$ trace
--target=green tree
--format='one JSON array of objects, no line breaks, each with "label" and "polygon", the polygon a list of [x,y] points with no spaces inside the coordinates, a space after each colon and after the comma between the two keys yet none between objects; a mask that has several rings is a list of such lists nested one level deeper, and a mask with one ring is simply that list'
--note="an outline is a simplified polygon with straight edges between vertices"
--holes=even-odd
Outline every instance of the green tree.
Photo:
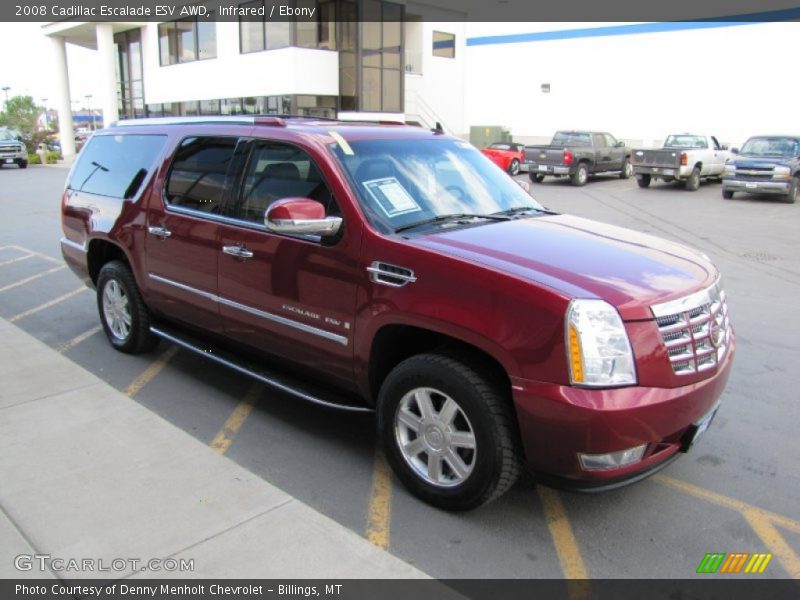
[{"label": "green tree", "polygon": [[39,144],[46,136],[48,132],[40,132],[38,125],[39,118],[43,111],[42,107],[37,106],[31,96],[15,96],[9,99],[0,115],[0,124],[19,133],[20,137],[30,151],[35,151]]}]

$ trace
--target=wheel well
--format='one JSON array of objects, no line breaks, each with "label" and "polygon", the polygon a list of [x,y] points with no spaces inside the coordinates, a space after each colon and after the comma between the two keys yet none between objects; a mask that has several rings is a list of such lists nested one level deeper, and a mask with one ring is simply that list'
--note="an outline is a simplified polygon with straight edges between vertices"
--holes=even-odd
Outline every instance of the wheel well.
[{"label": "wheel well", "polygon": [[87,257],[89,272],[92,282],[96,284],[99,273],[103,266],[107,263],[113,260],[119,260],[129,265],[127,257],[122,249],[118,246],[105,240],[92,240],[89,245]]},{"label": "wheel well", "polygon": [[697,162],[696,164],[695,162],[694,168],[696,168],[702,171],[702,162]]},{"label": "wheel well", "polygon": [[377,398],[381,385],[392,369],[404,360],[418,354],[434,351],[457,359],[467,364],[489,380],[497,382],[504,394],[510,396],[511,384],[506,370],[494,357],[477,347],[452,337],[421,328],[402,325],[388,325],[380,329],[373,340],[370,357],[369,374],[370,391],[373,398]]}]

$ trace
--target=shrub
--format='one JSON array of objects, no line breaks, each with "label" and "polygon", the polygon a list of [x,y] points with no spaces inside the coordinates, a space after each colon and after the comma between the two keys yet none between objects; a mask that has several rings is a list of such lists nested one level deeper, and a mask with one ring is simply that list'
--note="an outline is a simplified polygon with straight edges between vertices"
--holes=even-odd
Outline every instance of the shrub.
[{"label": "shrub", "polygon": [[60,153],[57,151],[50,151],[46,153],[45,158],[46,164],[56,164],[61,157]]},{"label": "shrub", "polygon": [[41,164],[41,159],[39,155],[35,153],[32,153],[28,155],[28,159],[27,159],[29,164]]}]

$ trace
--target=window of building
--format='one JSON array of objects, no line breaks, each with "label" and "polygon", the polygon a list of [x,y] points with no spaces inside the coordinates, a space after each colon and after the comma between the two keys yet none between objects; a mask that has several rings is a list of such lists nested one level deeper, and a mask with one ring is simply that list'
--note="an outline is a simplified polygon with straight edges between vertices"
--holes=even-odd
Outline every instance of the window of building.
[{"label": "window of building", "polygon": [[81,152],[68,185],[69,189],[118,198],[133,198],[147,175],[151,171],[166,141],[166,135],[95,135]]},{"label": "window of building", "polygon": [[212,58],[216,58],[216,22],[205,17],[199,21],[197,16],[191,18],[165,23],[160,23],[158,27],[160,63],[163,66]]},{"label": "window of building", "polygon": [[455,35],[450,33],[435,31],[433,33],[433,55],[438,57],[453,58],[455,57]]},{"label": "window of building", "polygon": [[183,141],[176,154],[166,185],[167,202],[172,205],[210,213],[220,214],[221,210],[228,168],[231,163],[236,145],[237,139],[230,137],[192,137]]},{"label": "window of building", "polygon": [[254,148],[247,166],[241,194],[234,209],[234,218],[263,224],[265,212],[272,203],[283,198],[294,197],[310,198],[321,202],[326,208],[326,214],[338,214],[332,195],[315,163],[305,151],[292,145],[275,142],[262,142]]},{"label": "window of building", "polygon": [[240,17],[240,53],[246,53],[277,49],[292,46],[321,49],[336,49],[336,37],[335,0],[291,0],[282,4],[291,8],[302,8],[314,9],[312,21],[300,17],[285,21],[269,19],[271,4],[265,4],[265,0],[255,0],[240,4],[241,7],[256,8],[264,7],[265,17]]},{"label": "window of building", "polygon": [[134,118],[147,116],[144,105],[144,91],[142,70],[141,29],[133,29],[113,35],[116,52],[117,99],[119,115],[123,118]]}]

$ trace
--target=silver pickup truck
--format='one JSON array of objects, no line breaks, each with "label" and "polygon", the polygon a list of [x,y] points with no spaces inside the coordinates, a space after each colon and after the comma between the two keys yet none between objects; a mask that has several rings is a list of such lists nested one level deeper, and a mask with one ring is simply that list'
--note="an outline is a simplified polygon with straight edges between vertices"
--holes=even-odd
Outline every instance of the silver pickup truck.
[{"label": "silver pickup truck", "polygon": [[733,157],[727,146],[720,144],[715,136],[684,133],[668,135],[661,149],[640,148],[632,150],[631,161],[638,185],[643,188],[648,187],[653,179],[661,179],[668,184],[676,180],[683,181],[687,190],[697,190],[702,179],[721,178],[727,161]]}]

